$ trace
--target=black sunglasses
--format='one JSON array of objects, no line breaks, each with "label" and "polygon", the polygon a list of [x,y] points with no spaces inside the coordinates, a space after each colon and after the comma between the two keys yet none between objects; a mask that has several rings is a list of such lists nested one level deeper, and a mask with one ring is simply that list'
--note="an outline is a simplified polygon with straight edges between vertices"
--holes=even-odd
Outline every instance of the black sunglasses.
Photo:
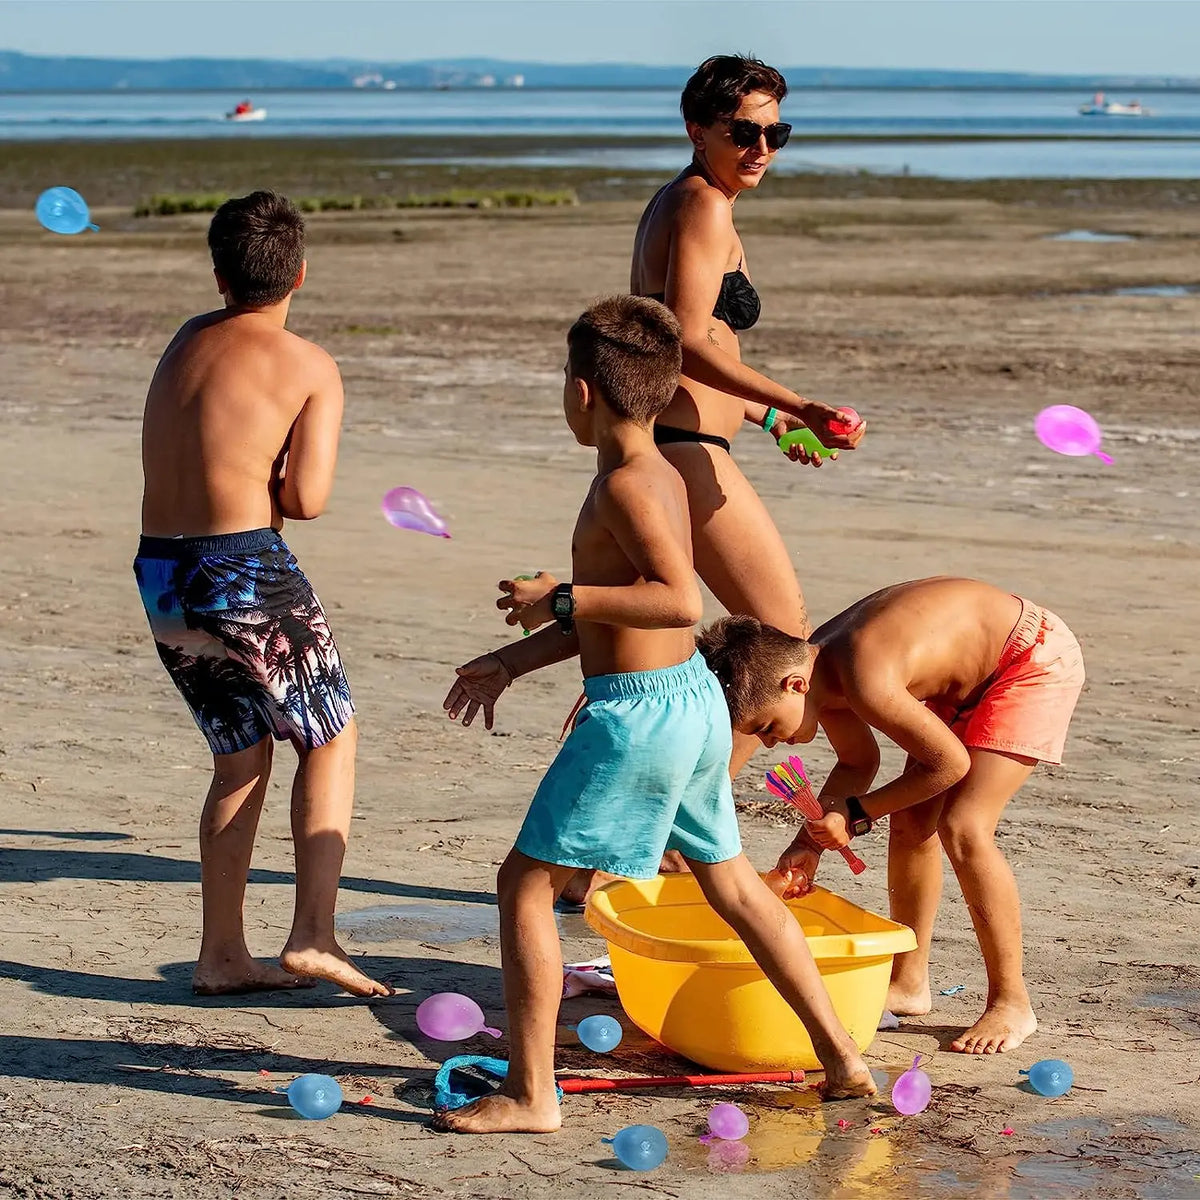
[{"label": "black sunglasses", "polygon": [[792,130],[792,124],[780,122],[764,126],[748,119],[736,118],[722,118],[729,126],[731,140],[736,148],[747,149],[756,145],[761,137],[765,137],[767,148],[771,151],[777,151],[787,144]]}]

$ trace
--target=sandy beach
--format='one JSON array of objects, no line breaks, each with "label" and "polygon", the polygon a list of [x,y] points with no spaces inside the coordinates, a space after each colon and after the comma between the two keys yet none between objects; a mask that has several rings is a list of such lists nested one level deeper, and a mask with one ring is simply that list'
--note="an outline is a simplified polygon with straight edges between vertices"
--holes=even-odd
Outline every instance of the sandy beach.
[{"label": "sandy beach", "polygon": [[[286,534],[330,612],[360,713],[359,785],[339,912],[346,947],[399,994],[368,1005],[333,991],[198,1001],[187,988],[200,925],[196,823],[212,760],[154,655],[130,571],[138,530],[140,411],[154,361],[182,319],[215,304],[200,216],[133,221],[130,203],[96,212],[101,233],[66,240],[40,231],[26,209],[0,211],[0,468],[6,489],[0,516],[0,879],[5,937],[0,990],[0,1190],[16,1197],[523,1197],[651,1194],[709,1200],[731,1188],[699,1141],[710,1096],[569,1097],[561,1135],[478,1139],[440,1137],[426,1129],[430,1077],[447,1050],[415,1031],[414,1007],[435,990],[464,990],[502,1019],[494,878],[579,687],[570,665],[527,680],[502,700],[494,733],[449,724],[440,707],[456,664],[506,639],[493,603],[495,580],[517,571],[566,569],[571,525],[592,464],[561,423],[558,386],[567,324],[595,295],[625,289],[638,200],[587,201],[575,208],[524,212],[376,212],[312,217],[309,282],[294,302],[291,326],[337,356],[347,387],[346,421],[337,487],[327,515]],[[1062,768],[1039,769],[1012,806],[1000,834],[1023,893],[1028,978],[1042,1029],[1013,1055],[969,1060],[946,1049],[983,1006],[984,972],[965,907],[949,871],[933,962],[935,1011],[876,1038],[868,1059],[893,1079],[921,1052],[936,1089],[928,1112],[902,1121],[881,1098],[822,1107],[810,1090],[748,1089],[730,1094],[752,1117],[744,1191],[766,1197],[1194,1197],[1200,1195],[1200,815],[1198,811],[1200,536],[1196,526],[1200,296],[1113,296],[1114,288],[1195,284],[1200,272],[1194,216],[1161,190],[1098,206],[1060,193],[1032,204],[966,196],[744,197],[737,215],[765,315],[744,340],[745,358],[802,391],[860,409],[872,426],[862,450],[816,472],[791,465],[750,428],[734,451],[774,511],[818,620],[887,583],[941,572],[977,576],[1031,597],[1065,617],[1083,644],[1089,673]],[[252,950],[277,954],[290,923],[289,755],[279,753],[246,901]],[[561,1069],[667,1073],[681,1065],[631,1028],[611,1061],[598,1063],[566,1028],[590,1012],[620,1012],[615,1000],[569,1000],[560,1017]],[[1048,403],[1080,404],[1100,420],[1114,464],[1052,456],[1032,436],[1033,414]],[[744,841],[765,871],[793,834],[760,785],[765,750],[738,783]],[[672,1142],[669,1162],[650,1176],[618,1172],[600,1138],[638,1121],[660,1126]],[[300,1124],[274,1089],[309,1069],[338,1076],[349,1103],[332,1121]],[[394,530],[379,515],[380,496],[398,483],[421,488],[450,522],[452,541]],[[873,911],[887,912],[884,832],[857,847],[871,868],[857,881],[831,861],[822,881]],[[1058,1101],[1023,1091],[1018,1070],[1043,1057],[1069,1060],[1078,1086]],[[604,952],[578,916],[561,918],[568,962]],[[1048,235],[1084,228],[1130,235],[1121,242],[1054,241]],[[821,777],[832,759],[821,739],[806,756]]]}]

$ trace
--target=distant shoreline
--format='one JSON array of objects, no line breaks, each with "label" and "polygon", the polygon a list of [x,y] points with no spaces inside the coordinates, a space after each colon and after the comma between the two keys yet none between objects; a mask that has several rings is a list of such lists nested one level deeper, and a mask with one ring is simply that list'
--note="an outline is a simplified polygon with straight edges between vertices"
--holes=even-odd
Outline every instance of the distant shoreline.
[{"label": "distant shoreline", "polygon": [[[315,86],[261,85],[241,84],[224,86],[47,88],[43,87],[6,89],[0,86],[0,96],[87,96],[209,94],[213,95],[336,94],[388,95],[393,94],[462,93],[477,95],[502,95],[536,93],[609,92],[646,92],[679,93],[679,86],[664,84],[529,84],[518,87],[505,85],[485,86],[469,84],[439,86],[397,84],[394,88],[358,87],[343,85]],[[1032,84],[889,84],[885,83],[833,84],[788,83],[789,96],[799,93],[879,92],[988,93],[1036,93],[1089,96],[1098,90],[1117,96],[1139,95],[1200,94],[1200,80],[1177,84],[1036,85]]]},{"label": "distant shoreline", "polygon": [[[653,170],[583,166],[528,166],[489,162],[485,151],[497,143],[494,137],[367,136],[312,138],[91,139],[0,142],[0,209],[31,209],[38,193],[47,185],[67,183],[81,192],[93,207],[132,209],[155,193],[245,193],[256,187],[270,187],[294,196],[392,196],[425,195],[457,189],[571,189],[583,203],[646,198],[677,169]],[[1018,178],[956,179],[852,170],[769,175],[760,189],[765,196],[804,199],[886,197],[904,200],[960,199],[1066,207],[1093,206],[1173,209],[1200,204],[1200,180],[1192,178]],[[562,137],[558,146],[607,145],[611,138]],[[544,138],[507,137],[505,150],[545,145]],[[678,145],[681,139],[651,138],[650,145]],[[686,143],[679,146],[678,169],[687,163]]]}]

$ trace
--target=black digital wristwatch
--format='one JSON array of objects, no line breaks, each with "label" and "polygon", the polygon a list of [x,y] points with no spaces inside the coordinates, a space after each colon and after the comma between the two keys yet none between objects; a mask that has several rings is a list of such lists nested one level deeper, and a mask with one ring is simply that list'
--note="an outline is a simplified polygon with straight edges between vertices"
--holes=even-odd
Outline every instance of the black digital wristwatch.
[{"label": "black digital wristwatch", "polygon": [[873,827],[873,822],[864,809],[859,798],[855,796],[847,796],[844,802],[846,806],[848,815],[848,825],[851,836],[856,837],[869,833]]},{"label": "black digital wristwatch", "polygon": [[551,610],[561,632],[565,635],[569,635],[575,631],[574,621],[575,603],[572,584],[567,583],[556,586],[551,597]]}]

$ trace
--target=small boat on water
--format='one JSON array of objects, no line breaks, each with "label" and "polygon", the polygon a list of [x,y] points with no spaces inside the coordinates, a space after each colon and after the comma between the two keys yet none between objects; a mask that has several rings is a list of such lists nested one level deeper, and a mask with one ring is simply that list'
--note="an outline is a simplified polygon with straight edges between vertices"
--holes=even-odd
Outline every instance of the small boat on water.
[{"label": "small boat on water", "polygon": [[265,119],[267,112],[265,108],[256,107],[248,100],[244,100],[236,105],[234,109],[224,114],[225,119],[238,122],[259,121]]},{"label": "small boat on water", "polygon": [[1107,100],[1103,92],[1098,92],[1093,98],[1092,102],[1079,107],[1079,115],[1090,116],[1148,116],[1153,115],[1151,110],[1145,107],[1136,99],[1132,100],[1125,104],[1115,101]]}]

